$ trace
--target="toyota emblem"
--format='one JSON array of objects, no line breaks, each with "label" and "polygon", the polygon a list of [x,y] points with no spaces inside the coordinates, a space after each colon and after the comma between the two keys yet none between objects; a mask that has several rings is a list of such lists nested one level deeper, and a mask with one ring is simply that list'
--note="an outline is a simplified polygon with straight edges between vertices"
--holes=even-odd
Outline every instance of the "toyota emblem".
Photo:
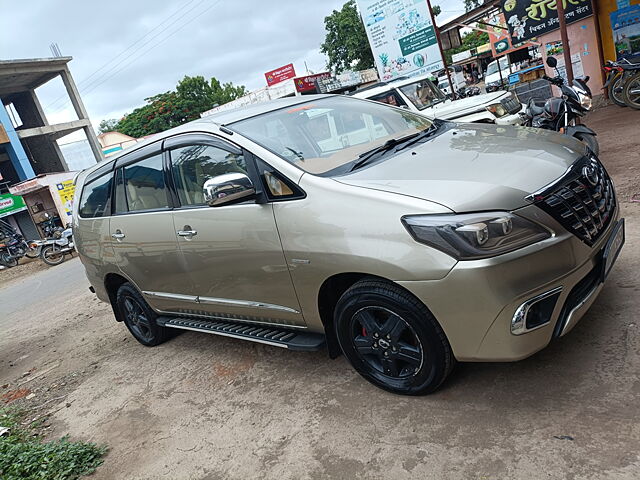
[{"label": "toyota emblem", "polygon": [[599,178],[598,170],[596,165],[594,162],[590,162],[589,164],[583,167],[582,172],[583,175],[590,185],[595,186],[598,184]]}]

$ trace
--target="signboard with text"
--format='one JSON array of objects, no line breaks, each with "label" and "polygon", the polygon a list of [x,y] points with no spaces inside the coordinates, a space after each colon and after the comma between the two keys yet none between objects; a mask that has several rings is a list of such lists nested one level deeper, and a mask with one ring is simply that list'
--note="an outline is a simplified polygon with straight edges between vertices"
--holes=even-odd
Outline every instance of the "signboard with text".
[{"label": "signboard with text", "polygon": [[632,58],[640,54],[640,5],[628,5],[625,7],[619,7],[619,9],[610,13],[610,19],[612,28],[612,32],[617,59],[620,60],[624,58]]},{"label": "signboard with text", "polygon": [[75,190],[75,186],[72,180],[69,180],[56,184],[57,191],[61,201],[66,214],[69,219],[71,218],[72,214],[72,206]]},{"label": "signboard with text", "polygon": [[10,215],[12,215],[16,213],[27,209],[24,201],[22,197],[8,193],[6,194],[0,194],[0,218]]},{"label": "signboard with text", "polygon": [[[506,19],[513,44],[521,42],[555,30],[559,28],[559,20],[557,14],[556,0],[501,0],[500,4]],[[591,0],[562,0],[567,24],[575,22],[593,14]]]},{"label": "signboard with text", "polygon": [[488,23],[491,25],[487,27],[490,32],[490,44],[492,52],[492,56],[496,58],[533,45],[530,42],[518,43],[513,42],[503,13],[499,13],[489,18]]},{"label": "signboard with text", "polygon": [[443,62],[434,27],[434,23],[426,0],[357,0],[358,6],[361,13],[380,79],[384,81],[388,81],[401,76],[412,76],[434,72],[443,68]]},{"label": "signboard with text", "polygon": [[279,68],[265,73],[265,76],[268,86],[271,86],[296,76],[293,64],[289,64]]},{"label": "signboard with text", "polygon": [[294,82],[297,91],[302,93],[303,92],[316,91],[316,84],[317,80],[331,77],[330,71],[321,73],[309,75],[302,77],[297,77]]}]

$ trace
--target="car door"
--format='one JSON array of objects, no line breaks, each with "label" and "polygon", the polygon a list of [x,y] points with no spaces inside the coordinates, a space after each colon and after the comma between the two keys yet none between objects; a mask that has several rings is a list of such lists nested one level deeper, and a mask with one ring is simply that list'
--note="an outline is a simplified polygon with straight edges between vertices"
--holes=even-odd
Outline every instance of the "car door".
[{"label": "car door", "polygon": [[161,141],[118,159],[115,166],[114,197],[113,212],[110,223],[111,241],[117,265],[126,277],[130,279],[141,292],[152,307],[163,312],[176,312],[195,306],[195,297],[190,290],[190,279],[182,264],[182,257],[178,244],[172,218],[172,206],[167,185]]},{"label": "car door", "polygon": [[275,221],[272,204],[267,202],[258,203],[255,199],[238,203],[212,207],[205,203],[203,188],[206,181],[218,176],[231,173],[246,174],[259,187],[256,169],[251,156],[237,147],[210,135],[198,134],[177,137],[167,140],[164,147],[170,160],[171,180],[179,207],[173,211],[174,225],[183,259],[183,265],[190,276],[193,291],[198,297],[198,306],[191,314],[246,320],[260,322],[303,326],[304,322],[284,254]]}]

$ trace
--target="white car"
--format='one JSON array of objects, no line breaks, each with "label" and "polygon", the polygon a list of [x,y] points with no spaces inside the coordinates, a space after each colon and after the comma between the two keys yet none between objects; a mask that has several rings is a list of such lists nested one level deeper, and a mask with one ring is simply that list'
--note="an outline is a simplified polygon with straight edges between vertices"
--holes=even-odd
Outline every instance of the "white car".
[{"label": "white car", "polygon": [[381,102],[408,109],[431,117],[460,122],[494,123],[501,125],[522,125],[522,120],[519,113],[524,107],[513,93],[505,91],[499,91],[451,101],[430,79],[423,77],[417,77],[397,80],[392,82],[381,82],[357,91],[352,96]]},{"label": "white car", "polygon": [[485,74],[485,87],[488,92],[501,89],[506,85],[508,85],[508,78],[511,73],[507,57],[505,56],[499,59],[500,70],[498,70],[498,60],[491,61],[487,67]]}]

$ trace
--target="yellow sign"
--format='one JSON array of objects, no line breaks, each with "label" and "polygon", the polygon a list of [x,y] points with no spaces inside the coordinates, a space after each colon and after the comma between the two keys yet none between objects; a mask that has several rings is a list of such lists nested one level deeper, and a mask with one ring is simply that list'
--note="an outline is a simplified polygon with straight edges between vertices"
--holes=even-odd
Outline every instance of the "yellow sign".
[{"label": "yellow sign", "polygon": [[[75,186],[72,180],[66,180],[56,185],[59,195],[66,213],[66,220],[71,221],[73,200],[75,191]],[[63,221],[63,223],[67,223]]]}]

